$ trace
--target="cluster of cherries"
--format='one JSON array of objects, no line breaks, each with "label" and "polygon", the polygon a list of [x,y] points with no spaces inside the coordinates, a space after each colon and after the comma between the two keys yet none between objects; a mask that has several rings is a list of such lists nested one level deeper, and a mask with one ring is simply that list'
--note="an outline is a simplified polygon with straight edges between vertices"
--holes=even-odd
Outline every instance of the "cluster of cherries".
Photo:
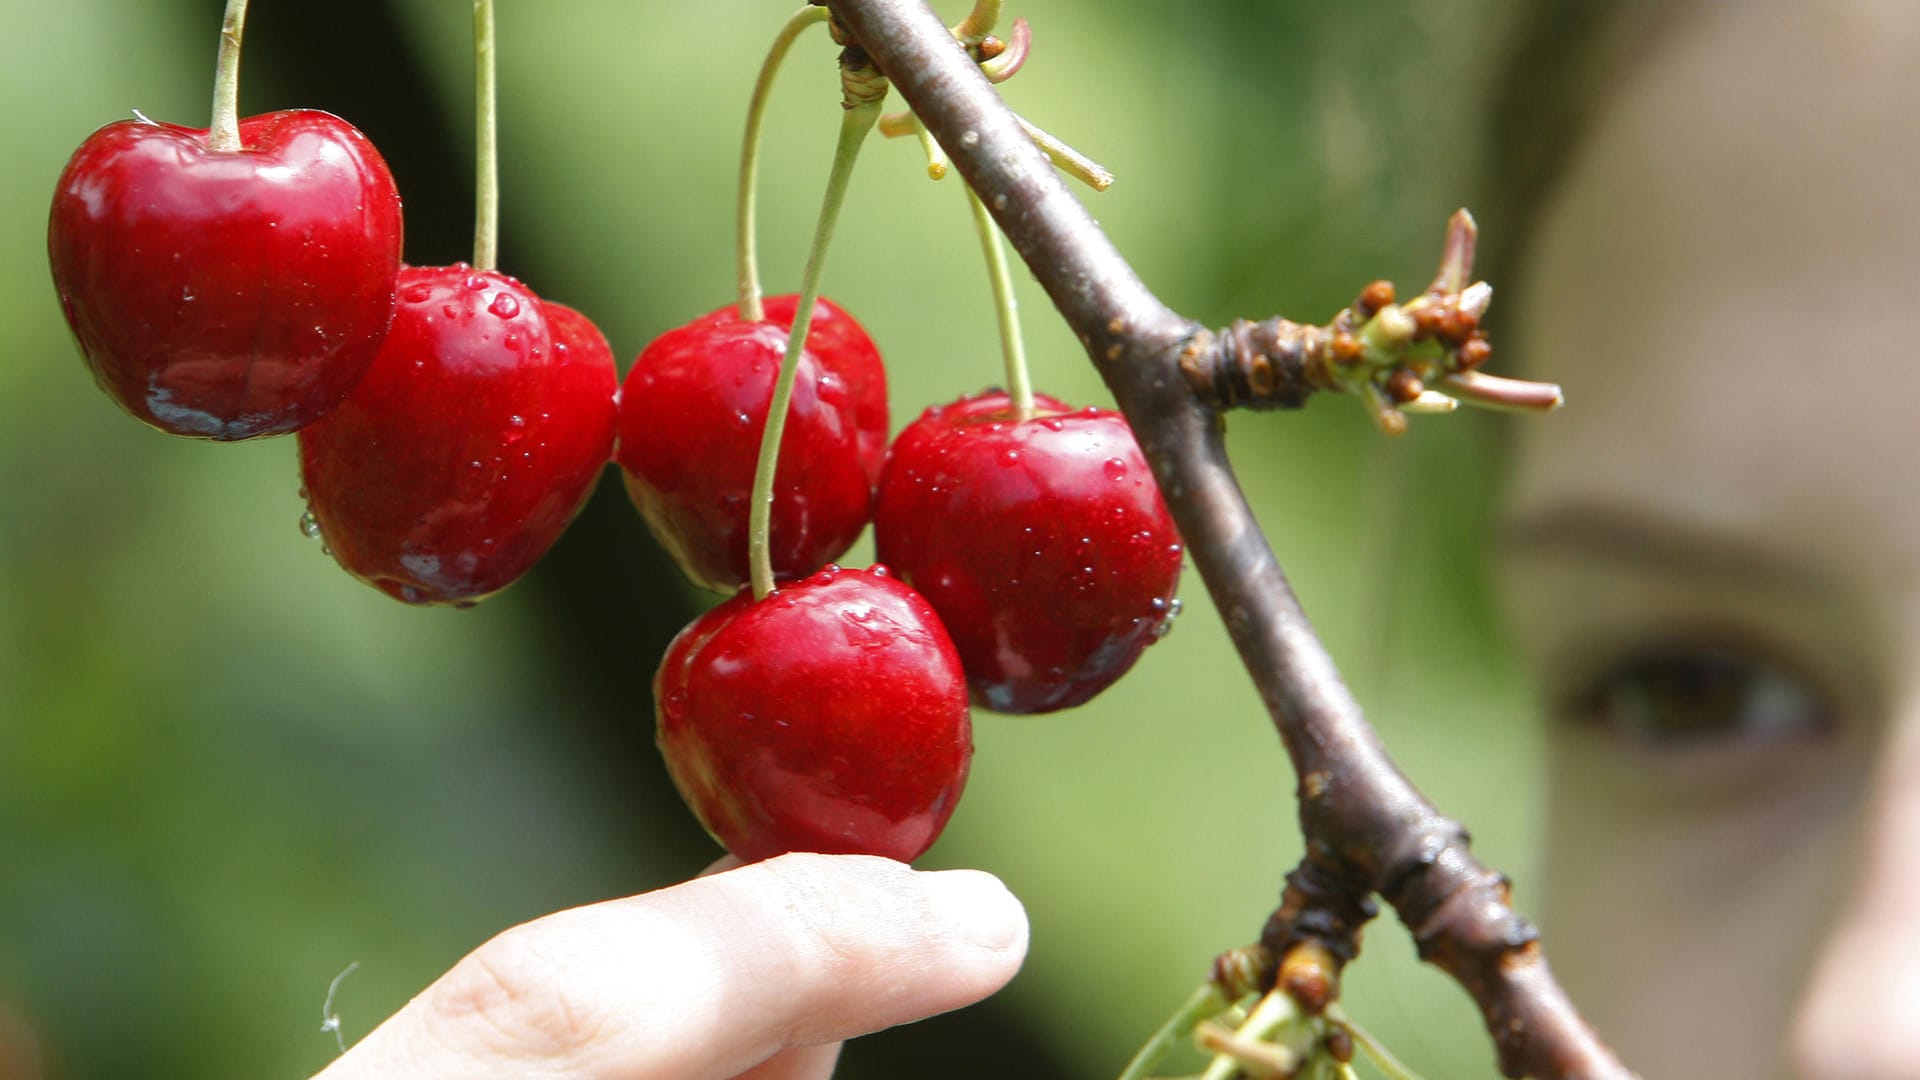
[{"label": "cluster of cherries", "polygon": [[[347,571],[405,603],[467,606],[513,582],[547,551],[580,509],[605,464],[615,460],[649,529],[695,583],[735,595],[693,622],[672,643],[654,679],[659,744],[688,805],[723,845],[747,860],[796,849],[916,858],[941,832],[962,790],[971,758],[970,701],[1004,713],[1038,713],[1079,705],[1120,677],[1172,619],[1182,553],[1177,534],[1127,422],[1117,412],[990,392],[929,409],[890,444],[886,376],[877,348],[854,318],[825,299],[812,305],[778,452],[765,548],[774,588],[751,589],[749,522],[761,445],[800,299],[770,297],[756,319],[732,304],[662,335],[645,348],[620,386],[608,342],[586,317],[483,265],[403,266],[401,203],[388,169],[366,138],[339,118],[306,109],[250,117],[222,136],[217,112],[212,130],[133,119],[102,127],[72,156],[53,197],[48,251],[61,304],[97,382],[130,414],[171,434],[227,441],[297,431],[309,529]],[[872,520],[880,564],[862,572],[833,565]]]},{"label": "cluster of cherries", "polygon": [[[969,701],[1006,713],[1041,713],[1081,704],[1118,679],[1170,623],[1182,558],[1180,541],[1139,448],[1120,413],[1042,398],[1024,415],[998,390],[928,409],[887,447],[885,375],[873,343],[849,314],[823,299],[816,306],[781,447],[769,540],[778,589],[758,601],[748,587],[747,511],[759,437],[784,351],[795,298],[770,298],[764,321],[744,321],[731,306],[667,333],[643,351],[623,384],[618,458],[629,491],[655,535],[693,581],[734,595],[677,636],[655,678],[660,743],[675,781],[701,820],[731,851],[750,859],[790,850],[871,852],[911,860],[938,837],[965,783],[971,749]],[[832,565],[872,519],[879,564],[862,572]]]},{"label": "cluster of cherries", "polygon": [[62,307],[99,385],[133,416],[172,434],[228,441],[297,431],[308,520],[347,571],[407,603],[470,604],[516,580],[549,548],[582,506],[613,448],[617,375],[608,341],[589,320],[505,275],[469,266],[403,266],[401,202],[386,164],[361,132],[327,113],[296,109],[241,120],[237,146],[214,147],[209,132],[136,118],[111,124],[91,135],[70,159],[54,193],[49,232],[50,263]]}]

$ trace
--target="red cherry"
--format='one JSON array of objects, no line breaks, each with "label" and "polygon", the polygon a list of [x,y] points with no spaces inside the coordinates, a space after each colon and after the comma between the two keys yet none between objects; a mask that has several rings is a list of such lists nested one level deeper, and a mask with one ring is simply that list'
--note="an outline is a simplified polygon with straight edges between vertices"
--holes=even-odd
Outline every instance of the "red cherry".
[{"label": "red cherry", "polygon": [[[816,300],[805,346],[827,368],[845,380],[852,396],[861,462],[869,469],[871,480],[876,484],[885,458],[890,422],[885,370],[877,346],[858,321],[833,301],[822,298]],[[763,301],[764,320],[789,331],[799,302],[797,293],[766,297]],[[737,306],[729,305],[703,316],[698,322],[741,322]]]},{"label": "red cherry", "polygon": [[876,503],[875,536],[879,557],[931,602],[956,642],[976,701],[999,712],[1043,713],[1083,703],[1124,674],[1171,619],[1182,558],[1180,540],[1146,462],[1123,416],[1097,407],[1074,411],[1051,398],[1037,396],[1035,416],[1015,418],[1007,394],[994,391],[928,410],[895,439]]},{"label": "red cherry", "polygon": [[543,302],[513,278],[457,265],[403,270],[394,328],[366,376],[338,408],[299,434],[303,480],[310,509],[337,562],[355,576],[408,603],[471,603],[512,583],[546,552],[580,509],[611,454],[616,376],[610,349],[593,325],[573,310]]},{"label": "red cherry", "polygon": [[207,131],[135,119],[111,124],[92,134],[72,156],[56,187],[49,224],[49,258],[62,307],[98,384],[133,416],[173,434],[228,440],[284,433],[302,427],[335,406],[361,377],[389,330],[402,245],[401,203],[386,165],[365,137],[339,118],[309,109],[259,115],[240,121],[240,151],[209,150]]},{"label": "red cherry", "polygon": [[653,681],[659,745],[675,784],[700,821],[729,851],[750,862],[790,851],[874,854],[908,862],[925,851],[940,834],[963,790],[972,750],[965,678],[950,639],[926,601],[879,566],[863,571],[829,567],[756,603],[746,590],[698,618],[673,640]]},{"label": "red cherry", "polygon": [[[747,323],[727,318],[725,309],[661,335],[640,354],[622,386],[617,456],[629,493],[655,536],[694,582],[727,593],[748,580],[748,503],[764,425],[789,331],[772,322]],[[808,349],[803,350],[781,447],[770,530],[770,558],[777,579],[803,576],[844,553],[867,524],[885,436],[884,373],[857,359],[851,376]],[[879,413],[855,400],[855,377],[865,396],[878,391]]]}]

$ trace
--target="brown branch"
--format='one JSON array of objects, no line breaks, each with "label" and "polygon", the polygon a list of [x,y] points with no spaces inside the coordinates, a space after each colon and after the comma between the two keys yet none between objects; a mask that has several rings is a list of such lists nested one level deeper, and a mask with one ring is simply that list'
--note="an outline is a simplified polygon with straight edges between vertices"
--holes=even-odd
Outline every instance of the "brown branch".
[{"label": "brown branch", "polygon": [[[1339,903],[1309,905],[1309,910],[1362,905],[1369,890],[1386,898],[1413,932],[1423,956],[1457,979],[1477,1001],[1497,1044],[1502,1072],[1511,1077],[1626,1078],[1631,1076],[1582,1019],[1551,977],[1531,926],[1508,906],[1505,880],[1472,858],[1462,828],[1439,813],[1393,765],[1309,624],[1236,482],[1224,446],[1220,403],[1197,392],[1188,371],[1201,359],[1215,368],[1247,364],[1248,331],[1212,334],[1165,306],[1144,284],[1063,183],[969,56],[922,0],[830,0],[829,6],[895,85],[985,203],[1083,344],[1133,427],[1203,578],[1297,771],[1300,818],[1316,884],[1349,883]],[[1239,350],[1226,357],[1200,357],[1211,350]]]}]

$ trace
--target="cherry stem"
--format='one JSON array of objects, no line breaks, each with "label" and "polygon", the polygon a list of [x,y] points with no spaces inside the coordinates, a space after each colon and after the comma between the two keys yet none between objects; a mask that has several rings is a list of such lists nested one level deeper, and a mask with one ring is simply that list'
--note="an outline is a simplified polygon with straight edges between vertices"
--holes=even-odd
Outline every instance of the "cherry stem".
[{"label": "cherry stem", "polygon": [[486,271],[496,269],[498,255],[499,178],[498,173],[497,116],[494,9],[493,0],[473,0],[476,137],[476,213],[472,265],[477,270]]},{"label": "cherry stem", "polygon": [[1033,414],[1033,393],[1024,347],[1017,302],[1000,233],[979,195],[968,186],[967,195],[986,261],[994,298],[1009,397],[1016,418],[1025,419]]},{"label": "cherry stem", "polygon": [[737,289],[739,314],[742,321],[757,322],[764,318],[761,287],[758,273],[756,236],[757,188],[760,142],[765,110],[774,78],[792,44],[805,29],[830,17],[829,9],[811,4],[798,10],[781,29],[763,61],[750,100],[740,158],[736,228]]},{"label": "cherry stem", "polygon": [[826,254],[861,146],[880,115],[880,101],[846,107],[820,213],[812,240],[780,372],[762,434],[750,504],[749,539],[749,566],[754,598],[760,601],[773,591],[774,583],[769,546],[770,525],[778,452],[801,356],[819,295]]},{"label": "cherry stem", "polygon": [[217,57],[208,145],[212,151],[238,151],[241,147],[238,125],[238,93],[242,38],[248,0],[228,0],[224,14]]},{"label": "cherry stem", "polygon": [[1220,1013],[1229,1006],[1218,985],[1210,979],[1194,991],[1180,1009],[1163,1024],[1132,1058],[1118,1080],[1149,1080],[1152,1071],[1174,1047],[1189,1037],[1202,1020]]}]

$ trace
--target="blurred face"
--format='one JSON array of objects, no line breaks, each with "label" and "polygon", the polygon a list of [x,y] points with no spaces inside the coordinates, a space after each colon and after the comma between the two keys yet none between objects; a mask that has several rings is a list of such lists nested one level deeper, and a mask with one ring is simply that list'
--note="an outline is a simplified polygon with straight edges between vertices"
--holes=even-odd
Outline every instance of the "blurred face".
[{"label": "blurred face", "polygon": [[1632,1066],[1652,1077],[1920,1077],[1920,400],[1920,6],[1892,3],[1701,5],[1616,83],[1531,245],[1526,303],[1502,353],[1531,376],[1564,382],[1570,405],[1555,417],[1521,424],[1516,481],[1499,551],[1511,610],[1553,718],[1546,928],[1551,958],[1576,999]]}]

